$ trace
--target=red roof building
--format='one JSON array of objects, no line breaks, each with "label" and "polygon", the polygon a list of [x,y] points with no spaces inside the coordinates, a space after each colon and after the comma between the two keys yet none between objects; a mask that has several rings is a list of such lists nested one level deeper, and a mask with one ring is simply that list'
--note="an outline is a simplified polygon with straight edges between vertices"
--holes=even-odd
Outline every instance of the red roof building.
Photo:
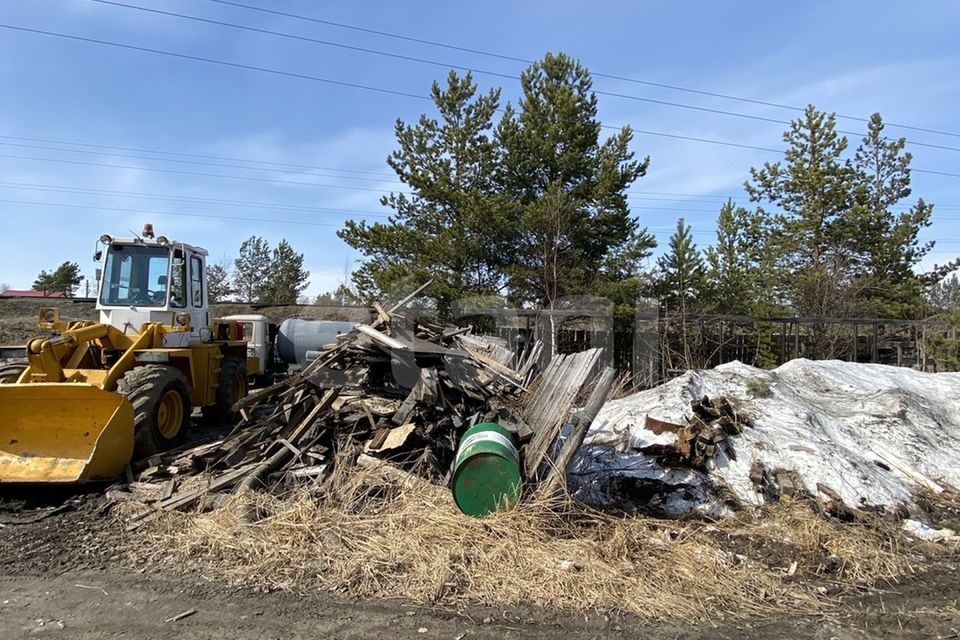
[{"label": "red roof building", "polygon": [[32,290],[20,290],[8,289],[0,293],[0,298],[65,298],[64,292],[61,291],[47,292]]}]

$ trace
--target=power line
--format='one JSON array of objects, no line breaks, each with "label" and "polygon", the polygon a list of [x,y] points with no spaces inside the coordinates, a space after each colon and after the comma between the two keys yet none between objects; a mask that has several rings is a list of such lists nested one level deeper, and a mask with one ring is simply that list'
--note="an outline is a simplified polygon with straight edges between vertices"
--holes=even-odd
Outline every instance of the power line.
[{"label": "power line", "polygon": [[353,210],[306,206],[268,202],[254,202],[209,198],[177,196],[166,194],[144,193],[118,191],[75,187],[62,185],[51,185],[16,182],[0,182],[0,187],[58,193],[72,193],[100,197],[113,197],[204,204],[231,206],[258,209],[271,209],[285,211],[300,211],[314,213],[332,213],[342,215],[356,215],[389,217],[389,213],[360,210]]},{"label": "power line", "polygon": [[911,169],[911,171],[928,174],[946,176],[952,177],[956,177],[960,178],[960,173],[953,173],[940,171],[920,169]]},{"label": "power line", "polygon": [[[377,183],[383,183],[388,181],[381,179],[339,175],[287,169],[250,167],[241,165],[181,159],[156,158],[138,155],[109,152],[110,156],[132,159],[209,166],[240,169],[244,170],[292,174],[316,177],[323,177]],[[8,146],[92,155],[102,154],[102,151],[91,151],[79,149],[67,149],[48,146],[20,143],[4,142],[0,141],[0,146]]]},{"label": "power line", "polygon": [[[257,222],[273,224],[286,224],[319,227],[342,227],[342,224],[304,220],[279,219],[274,217],[269,218],[188,212],[181,212],[147,209],[131,209],[123,207],[97,206],[91,206],[68,203],[6,199],[0,199],[0,203],[33,206],[82,210],[94,213],[102,211],[108,211],[132,214],[157,215],[209,219],[214,219],[247,222]],[[671,234],[676,230],[669,227],[644,227],[655,236],[662,236]],[[690,235],[701,237],[715,237],[715,232],[707,230],[698,230],[691,228]],[[960,245],[960,239],[952,238],[941,238],[934,241],[942,245]]]},{"label": "power line", "polygon": [[[86,0],[91,2],[208,24],[339,48],[386,57],[447,68],[451,68],[496,77],[517,80],[517,75],[480,69],[374,49],[251,26],[181,13],[134,5],[114,0]],[[638,101],[665,106],[784,125],[791,125],[790,121],[726,110],[601,90],[594,89],[593,94]],[[911,145],[960,152],[960,147],[956,147],[906,140]],[[862,137],[863,133],[838,129],[837,133]]]},{"label": "power line", "polygon": [[[207,63],[288,77],[406,97],[432,101],[431,97],[402,91],[324,78],[307,74],[227,61],[201,56],[139,46],[93,38],[1,23],[0,28],[106,46]],[[640,134],[724,146],[764,151],[780,154],[783,150],[726,141],[631,128],[632,131]],[[603,124],[602,128],[621,131],[623,127]]]},{"label": "power line", "polygon": [[[163,194],[147,194],[99,189],[85,189],[56,185],[45,185],[32,183],[0,182],[0,187],[72,193],[126,197],[141,197],[154,199],[248,207],[300,211],[342,213],[346,215],[361,214],[367,216],[380,216],[387,217],[392,214],[382,212],[360,211],[344,212],[343,210],[320,207],[304,207],[286,204],[246,202],[238,200],[225,200],[210,198],[188,198]],[[669,210],[684,213],[716,213],[712,210],[700,209],[684,209],[674,206],[664,206],[648,207],[630,204],[630,209],[657,211]],[[628,194],[632,199],[659,202],[679,202],[684,203],[690,201],[667,198],[650,197]],[[112,166],[98,163],[78,163],[99,166]],[[78,162],[65,160],[63,162],[74,164]],[[52,162],[58,162],[58,159],[48,159]],[[148,171],[147,167],[137,167]],[[184,172],[194,176],[194,172]]]},{"label": "power line", "polygon": [[[48,143],[93,148],[91,149],[134,151],[140,153],[198,158],[205,158],[245,163],[258,163],[273,166],[297,168],[320,171],[339,171],[395,178],[395,174],[342,168],[326,167],[291,163],[267,161],[244,158],[170,151],[144,148],[38,137],[0,135],[0,139]],[[741,195],[719,194],[701,194],[681,192],[663,192],[639,190],[632,190],[627,192],[630,197],[639,198],[643,196],[675,196],[679,202],[686,202],[690,200],[706,200],[710,202],[732,200],[736,203],[750,203],[749,199]],[[0,145],[50,149],[60,151],[75,152],[71,150],[0,142]],[[162,158],[153,158],[137,156],[119,156],[147,160],[155,160],[179,162]],[[347,176],[324,175],[312,173],[303,173],[307,175],[352,179]],[[267,171],[257,167],[236,166],[235,168]],[[939,208],[950,208],[958,205],[936,203]],[[244,204],[232,200],[230,204]],[[915,171],[926,172],[921,169],[911,169]],[[212,165],[216,166],[233,166],[231,165]],[[671,201],[666,197],[663,201]],[[277,172],[284,172],[278,168]]]},{"label": "power line", "polygon": [[[24,141],[76,146],[108,151],[117,150],[159,155],[181,156],[191,158],[203,158],[245,163],[256,163],[274,166],[287,167],[321,171],[337,171],[396,178],[396,174],[342,168],[326,167],[291,163],[277,162],[225,156],[189,153],[134,147],[75,141],[42,137],[35,137],[4,135],[0,135],[0,139]],[[639,191],[630,191],[629,194],[636,194],[666,196],[678,196],[687,199],[699,199],[722,200],[731,199],[735,201],[746,200],[742,195],[708,194],[698,194],[671,192]],[[241,167],[236,168],[264,170],[256,167]],[[20,146],[31,147],[31,145],[15,145],[0,142],[9,146]],[[347,176],[328,176],[342,178],[347,179]],[[139,159],[153,160],[156,158],[144,158]],[[138,157],[136,156],[121,156],[125,157]],[[310,173],[309,175],[321,175]]]},{"label": "power line", "polygon": [[[104,196],[164,200],[179,202],[235,206],[258,209],[270,209],[312,212],[326,212],[347,215],[390,217],[391,213],[360,210],[352,210],[317,207],[309,207],[269,202],[252,202],[207,198],[175,196],[164,194],[140,193],[31,183],[9,182],[0,182],[0,187],[60,193],[76,193],[81,195]],[[631,205],[629,210],[653,211],[671,213],[716,214],[716,209],[686,209],[673,206],[645,206]],[[648,200],[661,201],[654,198]],[[664,200],[668,202],[675,202],[672,200]]]},{"label": "power line", "polygon": [[[0,158],[9,158],[13,159],[85,166],[100,167],[153,172],[200,177],[212,177],[226,179],[304,187],[337,189],[358,192],[367,192],[385,195],[393,194],[414,195],[409,192],[403,191],[392,191],[352,186],[284,180],[261,177],[242,176],[144,166],[126,165],[57,158],[50,158],[12,154],[0,154]],[[627,192],[628,199],[673,202],[679,201],[673,198],[664,198],[635,195]]]},{"label": "power line", "polygon": [[197,218],[205,218],[252,222],[291,224],[311,226],[340,227],[340,224],[309,221],[290,220],[273,218],[261,218],[211,214],[178,212],[110,207],[90,207],[65,203],[41,202],[0,199],[0,203],[25,205],[88,210],[92,212],[107,211],[154,215],[164,215]]},{"label": "power line", "polygon": [[[290,173],[314,177],[325,177],[381,183],[386,181],[366,178],[281,169],[274,169],[179,159],[155,158],[135,155],[111,153],[111,155],[133,159],[214,166],[267,172]],[[644,200],[686,202],[692,199],[715,201],[731,200],[739,204],[749,203],[748,199],[742,196],[697,194],[670,192],[627,191],[628,198]],[[0,156],[36,161],[80,164],[152,171],[181,173],[191,175],[230,178],[252,181],[278,182],[273,180],[248,176],[233,176],[195,172],[186,172],[150,167],[135,167],[97,163],[84,163],[53,158],[41,158],[29,156],[4,155]],[[68,141],[0,135],[0,139],[35,140],[46,140],[58,144],[67,144],[77,146],[87,146],[97,149],[127,149],[131,148],[99,144],[90,144]],[[1,145],[74,153],[95,154],[96,152],[19,143],[0,142]],[[145,149],[139,149],[140,153],[164,154],[193,156],[198,154],[177,154],[170,152]],[[913,171],[960,177],[955,174],[914,169]],[[319,185],[331,188],[350,189],[347,185]],[[278,181],[285,184],[304,185],[314,184],[291,181]],[[390,193],[385,190],[369,190],[358,188],[357,191],[370,191],[380,193]],[[233,159],[239,162],[256,162],[255,160]],[[679,198],[662,198],[649,196],[678,196]],[[938,205],[942,208],[947,208],[951,205]],[[269,163],[284,165],[288,163]],[[374,174],[386,176],[391,174]]]},{"label": "power line", "polygon": [[[330,26],[431,46],[525,64],[533,64],[534,60],[451,44],[342,23],[324,19],[271,9],[229,0],[206,0],[210,2]],[[604,78],[694,94],[795,111],[804,111],[802,107],[722,93],[628,77],[620,75],[591,71],[591,75]],[[953,137],[960,137],[960,133],[946,131],[891,122],[885,122],[887,126]],[[840,118],[866,123],[870,120],[863,117],[835,114]]]},{"label": "power line", "polygon": [[325,78],[301,73],[269,68],[194,55],[157,49],[81,36],[37,29],[15,25],[0,23],[0,28],[36,34],[137,51],[202,62],[241,69],[261,72],[329,84],[424,100],[432,100],[428,96],[402,91]]},{"label": "power line", "polygon": [[90,2],[124,8],[171,17],[258,33],[365,53],[425,64],[468,71],[509,79],[517,79],[516,75],[472,68],[458,65],[364,47],[342,43],[285,32],[278,31],[215,19],[146,7],[110,0],[86,0]]},{"label": "power line", "polygon": [[212,177],[245,181],[271,183],[316,188],[325,188],[378,193],[386,195],[393,193],[409,195],[409,192],[398,191],[394,192],[383,190],[351,186],[304,182],[257,177],[232,175],[190,171],[153,167],[126,165],[54,158],[47,158],[9,154],[0,154],[0,158],[6,158],[77,165],[145,171],[204,177]]},{"label": "power line", "polygon": [[[208,198],[176,196],[167,194],[143,193],[43,184],[15,182],[0,182],[0,187],[14,189],[58,193],[71,193],[96,197],[115,197],[136,199],[155,200],[207,205],[218,205],[256,209],[268,209],[286,211],[316,213],[329,213],[345,216],[388,218],[394,214],[382,211],[353,210],[306,206],[269,202],[253,202]],[[649,211],[667,214],[716,214],[716,209],[695,210],[679,208],[674,206],[664,206],[650,207],[631,205],[630,212]],[[956,221],[960,218],[937,215],[937,221]],[[92,208],[102,208],[97,205],[77,205]],[[960,208],[960,205],[942,205],[948,207]],[[639,214],[640,219],[650,214]]]},{"label": "power line", "polygon": [[390,177],[395,177],[396,174],[343,168],[328,167],[309,165],[224,156],[139,148],[135,147],[113,145],[57,139],[6,135],[0,135],[0,139],[78,146],[108,150],[134,151],[133,152],[207,159],[260,164],[267,165],[321,171],[335,171],[368,175]]}]

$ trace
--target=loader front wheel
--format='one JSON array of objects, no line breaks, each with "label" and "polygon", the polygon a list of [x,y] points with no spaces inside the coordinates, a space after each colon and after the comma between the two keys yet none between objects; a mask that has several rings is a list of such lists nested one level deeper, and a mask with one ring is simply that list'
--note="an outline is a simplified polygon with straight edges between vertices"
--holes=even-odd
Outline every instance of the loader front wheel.
[{"label": "loader front wheel", "polygon": [[129,370],[118,382],[118,392],[127,398],[134,408],[134,459],[140,459],[175,446],[183,440],[189,427],[191,408],[189,388],[186,378],[181,371],[173,367],[161,365],[146,365]]},{"label": "loader front wheel", "polygon": [[11,363],[0,366],[0,384],[11,384],[16,383],[20,376],[27,367],[27,363]]},{"label": "loader front wheel", "polygon": [[238,415],[231,409],[235,403],[247,395],[248,387],[248,381],[245,358],[227,357],[222,360],[215,397],[215,403],[209,406],[204,407],[202,411],[205,423],[213,425],[231,424],[236,422]]}]

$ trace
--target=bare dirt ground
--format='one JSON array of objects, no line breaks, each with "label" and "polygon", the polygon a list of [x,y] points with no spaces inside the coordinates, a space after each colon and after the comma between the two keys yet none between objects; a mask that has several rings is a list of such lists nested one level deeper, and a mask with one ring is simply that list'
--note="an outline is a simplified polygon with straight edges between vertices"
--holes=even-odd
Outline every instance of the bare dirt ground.
[{"label": "bare dirt ground", "polygon": [[674,622],[644,622],[630,616],[601,612],[576,616],[533,607],[490,608],[480,605],[460,610],[421,606],[404,600],[357,600],[326,593],[273,592],[230,587],[196,569],[171,572],[134,565],[125,551],[136,533],[126,533],[119,520],[113,516],[99,486],[86,493],[10,488],[0,489],[0,636],[7,638],[43,636],[69,638],[214,638],[227,634],[235,638],[380,638],[388,634],[400,638],[556,638],[559,633],[568,638],[712,638],[746,640],[757,638],[960,638],[960,584],[956,563],[945,559],[917,563],[917,574],[881,589],[839,598],[837,612],[816,617],[785,610],[779,616],[729,623],[719,610],[714,620],[691,626]]}]

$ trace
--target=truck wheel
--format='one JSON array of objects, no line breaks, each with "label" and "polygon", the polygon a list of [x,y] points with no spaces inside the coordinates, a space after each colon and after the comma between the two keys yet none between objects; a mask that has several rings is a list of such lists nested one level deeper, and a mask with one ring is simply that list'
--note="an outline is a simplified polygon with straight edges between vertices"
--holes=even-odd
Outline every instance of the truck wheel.
[{"label": "truck wheel", "polygon": [[134,459],[140,459],[175,446],[183,440],[189,427],[191,408],[189,387],[185,376],[180,370],[170,366],[158,365],[145,365],[133,369],[124,374],[118,382],[118,392],[129,400],[134,409]]},{"label": "truck wheel", "polygon": [[0,384],[11,384],[16,383],[20,376],[27,367],[27,363],[9,363],[4,365],[0,365]]},{"label": "truck wheel", "polygon": [[227,357],[222,360],[215,397],[215,403],[205,407],[202,410],[205,423],[213,425],[232,424],[237,421],[238,415],[232,409],[233,404],[247,395],[248,383],[245,358]]}]

